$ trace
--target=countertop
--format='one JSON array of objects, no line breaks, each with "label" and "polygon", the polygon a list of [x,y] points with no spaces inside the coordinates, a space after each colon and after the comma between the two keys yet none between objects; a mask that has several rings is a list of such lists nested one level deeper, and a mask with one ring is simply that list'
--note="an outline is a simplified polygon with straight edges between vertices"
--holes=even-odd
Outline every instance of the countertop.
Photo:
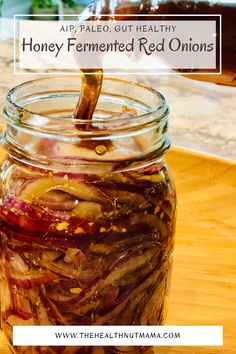
[{"label": "countertop", "polygon": [[[231,159],[236,159],[236,88],[222,86],[211,83],[200,82],[177,75],[147,75],[145,76],[136,76],[132,80],[141,82],[151,86],[159,90],[166,98],[170,107],[169,130],[173,144],[179,146],[212,154]],[[0,112],[2,109],[8,90],[25,81],[34,79],[40,77],[30,73],[27,75],[13,75],[13,39],[8,39],[0,42]]]}]

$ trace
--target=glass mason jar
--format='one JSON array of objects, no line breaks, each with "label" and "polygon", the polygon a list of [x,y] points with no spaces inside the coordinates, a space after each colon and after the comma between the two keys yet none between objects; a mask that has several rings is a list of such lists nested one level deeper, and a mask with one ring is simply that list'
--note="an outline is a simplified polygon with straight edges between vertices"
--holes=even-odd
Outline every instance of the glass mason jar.
[{"label": "glass mason jar", "polygon": [[[1,295],[1,327],[12,344],[12,325],[162,325],[166,315],[166,299],[169,287],[173,250],[173,237],[175,226],[175,207],[176,199],[174,185],[167,165],[163,158],[170,145],[167,129],[168,106],[160,93],[143,85],[117,79],[104,79],[102,91],[92,122],[87,130],[83,129],[85,121],[73,119],[73,111],[79,96],[80,88],[79,78],[75,76],[47,78],[24,83],[9,92],[4,110],[4,116],[7,122],[2,141],[7,154],[2,165],[0,219],[1,224],[3,283]],[[14,353],[108,354],[132,352],[131,348],[121,347],[11,347]],[[135,354],[145,349],[135,347]]]}]

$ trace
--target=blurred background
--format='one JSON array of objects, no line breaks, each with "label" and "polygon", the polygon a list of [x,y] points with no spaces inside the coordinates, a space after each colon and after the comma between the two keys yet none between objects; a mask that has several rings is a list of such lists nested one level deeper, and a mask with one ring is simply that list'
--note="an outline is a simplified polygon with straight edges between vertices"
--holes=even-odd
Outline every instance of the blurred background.
[{"label": "blurred background", "polygon": [[57,17],[53,17],[56,14],[60,14],[63,18],[63,14],[68,14],[72,15],[81,13],[85,7],[92,1],[88,0],[28,0],[24,1],[20,0],[0,0],[1,12],[1,16],[6,18],[10,18],[14,16],[14,14],[52,14],[52,17],[53,18],[57,19]]}]

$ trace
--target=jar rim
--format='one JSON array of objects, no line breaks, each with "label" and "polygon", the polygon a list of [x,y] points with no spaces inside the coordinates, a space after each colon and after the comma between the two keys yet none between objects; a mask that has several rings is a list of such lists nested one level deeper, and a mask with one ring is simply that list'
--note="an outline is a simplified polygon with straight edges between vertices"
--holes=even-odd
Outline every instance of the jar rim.
[{"label": "jar rim", "polygon": [[[158,91],[143,84],[117,78],[104,77],[105,82],[100,95],[100,100],[88,130],[79,128],[77,119],[72,118],[74,108],[79,96],[79,89],[78,76],[69,77],[61,76],[50,77],[26,82],[14,88],[9,92],[3,116],[8,121],[3,136],[3,145],[8,152],[15,160],[20,161],[24,160],[26,164],[48,166],[67,166],[71,169],[79,163],[85,165],[89,164],[95,166],[102,163],[106,167],[116,163],[122,169],[150,163],[162,157],[170,147],[170,140],[168,134],[168,123],[167,118],[169,110],[164,97]],[[83,148],[88,145],[93,146],[108,144],[108,152],[104,155],[96,154],[96,150]],[[119,114],[125,113],[124,108],[135,108],[135,112],[142,113],[138,115],[124,114],[122,118]],[[39,111],[42,115],[27,110],[28,107]],[[112,142],[114,148],[109,150],[109,142]],[[83,125],[87,121],[79,119]],[[44,145],[47,151],[44,151]]]},{"label": "jar rim", "polygon": [[[44,114],[34,112],[34,111],[27,108],[17,102],[15,97],[20,90],[29,87],[33,84],[39,85],[48,82],[55,82],[60,81],[62,84],[66,79],[78,81],[78,75],[74,75],[70,76],[57,76],[41,78],[28,81],[16,86],[9,91],[7,97],[7,101],[8,107],[5,107],[4,111],[4,115],[8,123],[15,126],[22,126],[26,129],[37,131],[42,131],[38,125],[28,124],[22,121],[16,112],[20,111],[35,117],[47,118],[52,122],[58,123],[58,117],[48,116]],[[132,114],[129,118],[136,127],[140,125],[144,126],[146,122],[149,123],[160,120],[168,114],[168,106],[164,97],[160,92],[153,88],[141,83],[134,82],[134,81],[111,77],[104,76],[103,81],[106,82],[110,82],[127,85],[137,88],[145,90],[154,96],[157,102],[145,113],[137,114]],[[128,119],[118,115],[115,117],[111,116],[112,119],[107,118],[101,119],[95,123],[99,125],[106,123],[107,129],[109,129],[109,123],[121,123]],[[90,120],[64,117],[60,117],[60,123],[69,122],[74,130],[75,125],[86,124]],[[90,129],[87,131],[81,131],[81,135],[85,136],[92,133]],[[63,93],[63,87],[61,88],[55,87],[55,90],[58,94]],[[50,128],[43,132],[56,133],[59,131],[53,132]],[[10,122],[12,114],[14,110],[14,121]],[[103,87],[100,94],[103,95]],[[79,91],[79,83],[77,93],[81,92]],[[78,130],[76,130],[75,134],[78,134]]]}]

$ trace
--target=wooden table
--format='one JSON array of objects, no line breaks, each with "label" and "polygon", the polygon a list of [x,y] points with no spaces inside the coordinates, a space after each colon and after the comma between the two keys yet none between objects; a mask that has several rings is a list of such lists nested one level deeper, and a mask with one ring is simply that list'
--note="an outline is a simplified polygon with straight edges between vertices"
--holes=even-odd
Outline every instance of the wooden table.
[{"label": "wooden table", "polygon": [[[178,213],[175,254],[170,300],[169,312],[166,325],[224,325],[224,347],[164,347],[152,349],[154,354],[236,354],[236,213],[236,163],[179,149],[172,149],[167,158],[175,178],[178,196]],[[0,354],[9,354],[6,343],[1,335]]]}]

